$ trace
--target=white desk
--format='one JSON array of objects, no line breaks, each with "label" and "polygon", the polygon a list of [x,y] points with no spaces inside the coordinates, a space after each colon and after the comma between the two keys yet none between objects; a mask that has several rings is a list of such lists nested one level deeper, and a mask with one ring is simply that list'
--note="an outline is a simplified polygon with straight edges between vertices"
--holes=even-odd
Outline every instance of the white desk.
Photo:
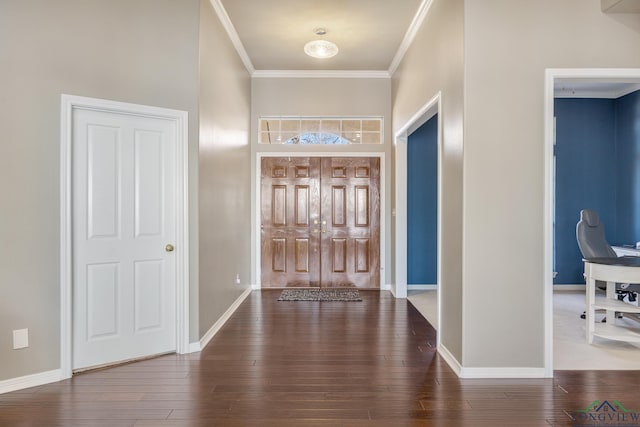
[{"label": "white desk", "polygon": [[640,257],[640,249],[632,248],[634,247],[616,246],[612,246],[613,250],[616,252],[617,256],[633,256]]},{"label": "white desk", "polygon": [[[617,300],[615,290],[615,283],[640,283],[640,258],[626,257],[622,258],[602,258],[585,261],[586,295],[586,337],[589,344],[593,343],[594,336],[615,340],[620,340],[630,342],[640,342],[640,334],[625,327],[616,325],[616,319],[615,312],[632,313],[640,313],[640,308],[630,304]],[[607,282],[606,297],[595,297],[596,280]],[[595,309],[606,309],[607,323],[595,323]]]}]

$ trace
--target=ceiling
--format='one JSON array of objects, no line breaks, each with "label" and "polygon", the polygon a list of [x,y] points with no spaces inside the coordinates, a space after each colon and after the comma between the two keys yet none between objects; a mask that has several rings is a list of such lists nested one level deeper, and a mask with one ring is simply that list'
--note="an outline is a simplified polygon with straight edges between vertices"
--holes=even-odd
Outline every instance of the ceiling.
[{"label": "ceiling", "polygon": [[640,79],[588,79],[584,78],[582,79],[556,79],[554,85],[554,93],[555,97],[570,98],[604,98],[615,99],[640,89]]},{"label": "ceiling", "polygon": [[[222,4],[252,65],[255,70],[297,70],[388,71],[405,38],[411,28],[415,17],[424,7],[425,0],[212,0],[214,7],[216,1]],[[315,59],[305,55],[303,48],[307,41],[322,38],[338,44],[339,52],[335,57],[327,59]],[[313,32],[317,28],[324,28],[327,32],[325,36],[319,37]]]}]

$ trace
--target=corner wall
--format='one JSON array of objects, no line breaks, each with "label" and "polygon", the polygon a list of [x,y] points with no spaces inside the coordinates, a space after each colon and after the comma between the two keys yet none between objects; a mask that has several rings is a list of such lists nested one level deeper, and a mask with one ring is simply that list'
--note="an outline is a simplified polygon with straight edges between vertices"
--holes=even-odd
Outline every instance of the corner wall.
[{"label": "corner wall", "polygon": [[636,91],[617,99],[615,103],[617,159],[617,174],[618,188],[617,203],[617,218],[614,242],[618,244],[634,244],[640,240],[640,165],[638,161],[640,154],[640,91]]},{"label": "corner wall", "polygon": [[[209,0],[200,0],[200,69],[199,106],[200,110],[199,161],[199,263],[200,267],[199,288],[199,339],[203,337],[214,324],[250,285],[250,187],[250,163],[249,130],[251,99],[251,88],[250,77],[213,9]],[[241,283],[235,283],[238,275]]]},{"label": "corner wall", "polygon": [[462,319],[463,313],[462,296],[462,203],[463,107],[463,63],[464,5],[463,0],[434,0],[427,16],[413,43],[392,78],[393,131],[394,135],[432,98],[441,90],[442,116],[442,185],[442,225],[441,234],[442,242],[441,281],[439,287],[441,302],[441,322],[439,329],[441,343],[455,358],[458,363],[462,363]]},{"label": "corner wall", "polygon": [[599,0],[539,0],[532,2],[505,0],[465,1],[465,129],[464,178],[464,366],[475,368],[505,367],[543,369],[545,361],[545,319],[544,292],[544,266],[544,89],[546,68],[640,68],[640,30],[629,23],[639,15],[620,16],[602,14]]}]

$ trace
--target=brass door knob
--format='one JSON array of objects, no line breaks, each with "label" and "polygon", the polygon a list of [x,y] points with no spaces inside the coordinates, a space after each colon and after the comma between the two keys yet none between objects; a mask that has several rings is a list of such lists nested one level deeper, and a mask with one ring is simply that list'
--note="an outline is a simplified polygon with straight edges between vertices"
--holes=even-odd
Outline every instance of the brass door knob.
[{"label": "brass door knob", "polygon": [[165,247],[165,251],[167,252],[171,252],[174,251],[174,246],[170,244],[167,244]]}]

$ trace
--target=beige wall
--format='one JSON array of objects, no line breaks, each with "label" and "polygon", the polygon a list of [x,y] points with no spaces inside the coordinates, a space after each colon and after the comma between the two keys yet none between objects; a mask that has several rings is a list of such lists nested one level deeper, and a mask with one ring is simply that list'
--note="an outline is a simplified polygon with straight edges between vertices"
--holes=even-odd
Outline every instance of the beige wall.
[{"label": "beige wall", "polygon": [[602,14],[599,0],[538,0],[534,1],[485,0],[465,2],[465,49],[464,254],[464,367],[542,367],[544,362],[543,293],[543,156],[544,128],[543,105],[545,68],[604,67],[640,67],[640,31],[630,23],[640,21],[640,15],[617,16]]},{"label": "beige wall", "polygon": [[439,331],[442,343],[458,361],[462,362],[462,178],[463,132],[463,0],[434,0],[427,17],[410,48],[392,79],[393,101],[393,123],[394,135],[432,98],[441,90],[443,155],[442,160],[442,227],[441,231],[442,247],[442,267],[440,284],[442,320]]},{"label": "beige wall", "polygon": [[[219,318],[250,284],[250,159],[249,134],[251,86],[249,76],[208,0],[201,0],[200,41],[200,136],[199,159],[199,207],[200,237],[199,318],[200,336],[204,335]],[[236,284],[236,274],[240,275],[241,285]]]},{"label": "beige wall", "polygon": [[[190,163],[194,166],[197,154],[198,44],[198,0],[159,2],[155,0],[117,0],[113,1],[77,0],[25,0],[0,2],[0,80],[2,84],[0,107],[0,128],[3,134],[0,150],[2,208],[0,226],[0,335],[0,380],[59,368],[60,340],[59,221],[60,96],[64,93],[186,110],[189,114]],[[30,348],[12,351],[12,329],[30,328]],[[192,175],[190,193],[195,201],[196,177]],[[191,265],[192,276],[197,279],[197,261]],[[191,222],[192,237],[197,237],[197,224]],[[191,250],[197,255],[197,238]],[[197,336],[197,323],[192,330]]]},{"label": "beige wall", "polygon": [[[253,78],[252,85],[251,138],[252,183],[256,178],[256,152],[302,152],[306,153],[317,152],[336,152],[340,153],[369,152],[384,153],[386,157],[385,169],[382,171],[385,188],[386,207],[383,216],[387,226],[384,237],[384,245],[381,249],[383,266],[385,270],[381,272],[381,285],[391,284],[391,235],[390,228],[391,214],[390,191],[392,186],[391,175],[391,108],[391,92],[389,79],[367,78]],[[343,146],[314,146],[258,145],[258,119],[262,116],[380,116],[384,118],[384,145],[367,144]],[[258,283],[254,258],[252,274],[254,284]],[[256,212],[255,193],[254,191],[252,209],[254,219]],[[252,245],[252,255],[256,246],[260,241],[254,241]],[[255,220],[252,225],[255,231]]]}]

